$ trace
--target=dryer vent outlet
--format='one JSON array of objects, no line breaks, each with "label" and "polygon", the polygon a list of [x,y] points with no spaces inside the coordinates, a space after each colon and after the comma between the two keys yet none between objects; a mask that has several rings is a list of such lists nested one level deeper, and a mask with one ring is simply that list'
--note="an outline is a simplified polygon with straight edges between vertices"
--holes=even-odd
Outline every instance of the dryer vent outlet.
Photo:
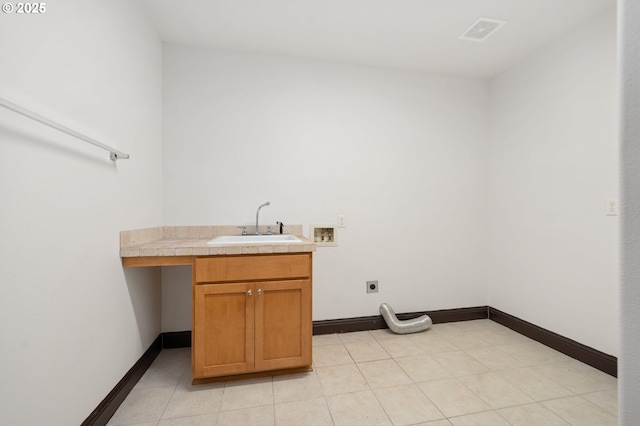
[{"label": "dryer vent outlet", "polygon": [[378,281],[379,280],[371,280],[373,281],[368,281],[366,282],[367,288],[367,293],[378,293],[379,288]]}]

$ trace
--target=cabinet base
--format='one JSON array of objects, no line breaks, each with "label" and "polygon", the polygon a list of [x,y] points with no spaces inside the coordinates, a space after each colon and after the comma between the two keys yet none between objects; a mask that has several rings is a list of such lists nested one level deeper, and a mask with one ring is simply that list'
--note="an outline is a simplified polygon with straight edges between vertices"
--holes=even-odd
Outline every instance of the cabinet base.
[{"label": "cabinet base", "polygon": [[313,371],[313,366],[307,366],[301,367],[287,369],[266,371],[226,376],[192,379],[192,385],[204,384],[225,381],[231,381],[272,376],[300,373]]}]

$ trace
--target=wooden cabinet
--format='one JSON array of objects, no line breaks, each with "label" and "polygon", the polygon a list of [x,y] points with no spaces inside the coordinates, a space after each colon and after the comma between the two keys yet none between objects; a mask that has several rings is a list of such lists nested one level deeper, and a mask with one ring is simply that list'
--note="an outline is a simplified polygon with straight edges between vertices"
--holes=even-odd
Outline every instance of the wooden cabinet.
[{"label": "wooden cabinet", "polygon": [[193,273],[193,328],[192,377],[197,379],[278,370],[285,370],[312,365],[312,326],[311,253],[296,254],[224,256],[196,258]]},{"label": "wooden cabinet", "polygon": [[249,293],[253,289],[253,284],[238,283],[236,284],[218,284],[196,285],[194,289],[194,318],[193,331],[192,366],[193,378],[211,377],[246,373],[254,370],[254,299]]},{"label": "wooden cabinet", "polygon": [[311,288],[309,280],[290,280],[288,281],[269,281],[255,284],[258,288],[255,303],[255,370],[260,371],[282,369],[311,365],[312,335],[311,306]]}]

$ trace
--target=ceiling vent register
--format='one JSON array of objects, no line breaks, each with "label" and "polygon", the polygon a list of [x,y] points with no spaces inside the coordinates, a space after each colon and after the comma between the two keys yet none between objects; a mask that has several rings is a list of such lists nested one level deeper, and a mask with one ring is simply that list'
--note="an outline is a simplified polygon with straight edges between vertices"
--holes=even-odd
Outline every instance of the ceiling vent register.
[{"label": "ceiling vent register", "polygon": [[466,30],[459,38],[459,39],[477,42],[483,42],[492,34],[506,23],[506,21],[492,18],[480,17],[477,21]]}]

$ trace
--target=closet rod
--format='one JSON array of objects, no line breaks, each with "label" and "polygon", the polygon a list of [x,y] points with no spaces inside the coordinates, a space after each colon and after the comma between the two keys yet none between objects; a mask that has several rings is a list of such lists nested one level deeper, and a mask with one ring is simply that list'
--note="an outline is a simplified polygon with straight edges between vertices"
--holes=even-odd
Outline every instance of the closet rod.
[{"label": "closet rod", "polygon": [[8,109],[39,122],[43,124],[65,133],[79,139],[110,152],[110,158],[113,162],[119,159],[128,159],[130,158],[129,154],[124,153],[111,147],[66,127],[13,103],[2,98],[0,98],[0,105]]}]

